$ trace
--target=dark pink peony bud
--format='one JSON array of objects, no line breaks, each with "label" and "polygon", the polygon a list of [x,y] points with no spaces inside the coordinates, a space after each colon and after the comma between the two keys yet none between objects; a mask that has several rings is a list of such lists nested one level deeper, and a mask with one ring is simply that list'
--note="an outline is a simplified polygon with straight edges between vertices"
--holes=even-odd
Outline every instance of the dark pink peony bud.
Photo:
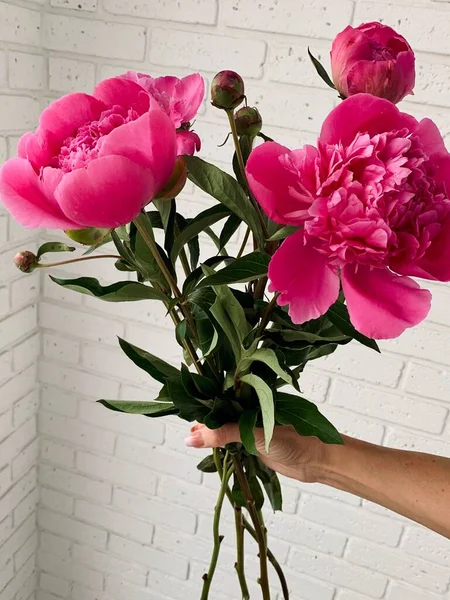
[{"label": "dark pink peony bud", "polygon": [[15,255],[14,260],[16,267],[20,270],[25,273],[29,273],[33,272],[38,265],[38,260],[37,256],[33,253],[29,251],[21,251]]},{"label": "dark pink peony bud", "polygon": [[257,108],[247,107],[243,107],[235,113],[234,118],[237,132],[239,136],[246,135],[250,137],[254,137],[261,131],[262,125],[262,118]]},{"label": "dark pink peony bud", "polygon": [[415,82],[415,58],[414,53],[405,38],[389,27],[376,22],[363,24],[356,28],[349,26],[336,37],[333,43],[331,54],[332,75],[335,86],[343,97],[347,97],[360,93],[368,93],[372,95],[387,99],[395,104],[399,102],[407,95],[412,94]]},{"label": "dark pink peony bud", "polygon": [[214,107],[226,110],[231,110],[236,108],[241,104],[244,99],[245,93],[245,89],[244,82],[240,75],[233,71],[225,70],[218,73],[214,78],[211,85],[211,101]]}]

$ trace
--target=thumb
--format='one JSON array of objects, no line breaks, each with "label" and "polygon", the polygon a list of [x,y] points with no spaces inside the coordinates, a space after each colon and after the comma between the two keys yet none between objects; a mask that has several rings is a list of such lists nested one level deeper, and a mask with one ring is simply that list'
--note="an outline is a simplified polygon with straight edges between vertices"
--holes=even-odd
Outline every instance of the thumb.
[{"label": "thumb", "polygon": [[185,439],[185,446],[197,448],[209,448],[222,447],[229,443],[240,442],[240,437],[238,425],[235,423],[231,423],[225,425],[218,429],[213,430],[209,429],[203,424],[197,424],[192,427],[190,431],[190,435]]}]

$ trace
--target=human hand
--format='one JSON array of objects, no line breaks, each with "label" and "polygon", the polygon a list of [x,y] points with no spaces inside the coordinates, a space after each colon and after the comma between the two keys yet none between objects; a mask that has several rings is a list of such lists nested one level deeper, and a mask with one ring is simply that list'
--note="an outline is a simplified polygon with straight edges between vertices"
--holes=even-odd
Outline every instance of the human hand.
[{"label": "human hand", "polygon": [[[314,437],[301,437],[291,426],[279,426],[274,428],[274,433],[270,446],[269,453],[265,452],[263,430],[259,428],[255,429],[255,442],[261,461],[272,469],[285,476],[305,482],[313,482],[317,481],[323,459],[325,445]],[[197,448],[207,448],[222,447],[230,443],[241,442],[238,425],[234,423],[226,425],[216,430],[210,430],[205,425],[199,424],[194,425],[185,441],[187,446]]]}]

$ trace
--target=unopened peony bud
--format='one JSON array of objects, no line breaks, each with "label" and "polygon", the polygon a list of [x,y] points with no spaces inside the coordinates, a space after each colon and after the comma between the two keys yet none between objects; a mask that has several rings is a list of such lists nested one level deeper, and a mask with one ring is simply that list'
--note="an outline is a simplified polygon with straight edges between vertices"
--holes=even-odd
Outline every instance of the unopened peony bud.
[{"label": "unopened peony bud", "polygon": [[237,132],[239,136],[246,135],[250,137],[254,137],[261,131],[262,125],[262,118],[256,107],[243,107],[235,113],[234,118]]},{"label": "unopened peony bud", "polygon": [[245,96],[245,89],[244,82],[240,75],[233,71],[225,70],[218,73],[214,78],[211,85],[211,101],[214,106],[221,109],[228,110],[234,109],[241,104]]},{"label": "unopened peony bud", "polygon": [[14,262],[17,268],[21,271],[25,273],[32,273],[38,265],[38,260],[37,256],[33,253],[29,251],[22,251],[17,253],[14,258]]},{"label": "unopened peony bud", "polygon": [[76,242],[81,244],[91,246],[96,244],[102,240],[108,235],[111,230],[102,228],[85,228],[83,229],[69,230],[65,230],[66,235],[71,239]]},{"label": "unopened peony bud", "polygon": [[185,160],[183,156],[178,156],[176,161],[175,168],[169,180],[162,190],[157,195],[155,199],[158,200],[170,200],[176,197],[181,192],[185,185],[187,178],[187,169]]},{"label": "unopened peony bud", "polygon": [[335,86],[344,98],[360,93],[368,93],[389,100],[395,104],[401,101],[407,94],[412,94],[415,82],[415,58],[414,53],[406,39],[391,28],[376,22],[361,25],[356,28],[349,26],[336,37],[333,43],[331,54],[332,75]]}]

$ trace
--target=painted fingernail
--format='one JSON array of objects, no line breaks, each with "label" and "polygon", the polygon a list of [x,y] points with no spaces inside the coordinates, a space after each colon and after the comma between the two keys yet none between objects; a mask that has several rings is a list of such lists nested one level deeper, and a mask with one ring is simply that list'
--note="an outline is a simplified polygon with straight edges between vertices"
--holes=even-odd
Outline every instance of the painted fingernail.
[{"label": "painted fingernail", "polygon": [[189,436],[185,438],[185,445],[188,447],[201,448],[203,445],[203,436],[201,432],[199,431],[195,431]]}]

